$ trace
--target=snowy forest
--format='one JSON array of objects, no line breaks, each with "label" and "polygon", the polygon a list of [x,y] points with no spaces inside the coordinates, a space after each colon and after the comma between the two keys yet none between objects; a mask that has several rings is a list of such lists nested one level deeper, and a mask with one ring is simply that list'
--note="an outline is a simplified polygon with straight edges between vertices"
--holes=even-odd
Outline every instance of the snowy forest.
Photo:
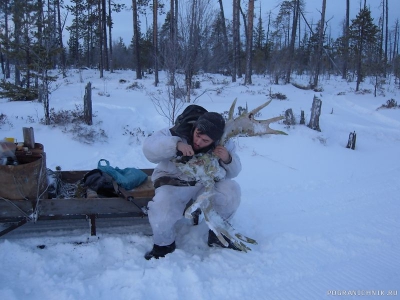
[{"label": "snowy forest", "polygon": [[[174,90],[184,91],[180,95],[186,102],[190,102],[191,89],[196,88],[196,82],[192,77],[199,73],[222,73],[233,81],[244,76],[244,84],[252,84],[252,74],[268,74],[273,84],[290,83],[292,74],[309,76],[309,85],[302,88],[317,89],[320,75],[337,75],[355,83],[356,92],[365,77],[374,77],[376,89],[383,83],[388,74],[393,74],[398,81],[400,76],[399,35],[399,19],[389,21],[388,14],[390,9],[388,0],[380,0],[381,15],[377,21],[372,18],[370,9],[365,0],[361,1],[356,18],[350,20],[349,7],[350,0],[346,0],[347,8],[344,12],[340,37],[332,37],[327,30],[329,21],[326,17],[326,0],[320,0],[320,19],[313,23],[306,18],[303,10],[306,0],[281,1],[278,13],[275,17],[262,10],[262,1],[246,0],[218,1],[219,10],[208,0],[183,1],[173,0],[132,0],[131,8],[117,0],[71,0],[66,3],[62,0],[2,0],[0,10],[0,45],[2,80],[0,84],[0,96],[14,100],[46,100],[50,92],[49,85],[54,79],[47,71],[57,69],[59,76],[66,76],[67,68],[98,68],[101,79],[106,71],[112,72],[117,69],[134,70],[138,81],[146,72],[154,72],[157,86],[159,70],[167,71]],[[113,34],[113,21],[122,9],[131,9],[132,16],[133,36],[129,45],[125,45],[121,38],[115,40]],[[152,21],[146,32],[140,20],[143,12],[152,10]],[[226,2],[234,12],[228,17],[224,12]],[[176,73],[184,74],[182,82],[175,80]]]}]

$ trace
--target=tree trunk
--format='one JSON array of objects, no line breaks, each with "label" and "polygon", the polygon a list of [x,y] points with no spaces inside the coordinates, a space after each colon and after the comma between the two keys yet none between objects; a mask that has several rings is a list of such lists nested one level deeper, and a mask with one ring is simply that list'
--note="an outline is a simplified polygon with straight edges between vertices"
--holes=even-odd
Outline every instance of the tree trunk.
[{"label": "tree trunk", "polygon": [[386,26],[385,41],[384,66],[384,76],[386,77],[387,70],[388,58],[388,37],[389,33],[388,24],[388,0],[386,0]]},{"label": "tree trunk", "polygon": [[109,71],[110,70],[109,66],[108,47],[107,42],[108,44],[107,33],[107,28],[106,11],[107,9],[106,4],[106,0],[102,0],[102,9],[101,14],[102,24],[103,38],[104,64],[105,62],[104,66],[105,70]]},{"label": "tree trunk", "polygon": [[380,60],[384,58],[383,53],[384,48],[383,46],[384,36],[384,32],[385,14],[386,13],[385,6],[385,0],[381,0],[382,7],[382,11],[381,15],[379,19],[380,31],[380,38],[378,48],[379,54],[379,58]]},{"label": "tree trunk", "polygon": [[348,63],[349,51],[349,36],[350,16],[350,0],[346,0],[346,17],[345,21],[344,40],[344,47],[343,60],[342,77],[343,79],[347,79],[347,72],[348,66],[347,68]]},{"label": "tree trunk", "polygon": [[285,118],[283,122],[284,124],[289,126],[291,125],[295,125],[296,122],[295,119],[293,112],[294,111],[290,108],[285,111]]},{"label": "tree trunk", "polygon": [[310,121],[308,125],[308,127],[314,130],[321,131],[319,123],[319,119],[321,112],[322,101],[318,98],[319,97],[314,96],[311,110],[311,114]]},{"label": "tree trunk", "polygon": [[220,16],[222,25],[222,29],[223,39],[224,49],[226,61],[226,66],[228,73],[228,75],[231,71],[230,63],[229,58],[229,45],[227,33],[225,18],[223,4],[222,0],[219,0],[220,10]]},{"label": "tree trunk", "polygon": [[245,80],[245,84],[252,84],[251,76],[252,74],[252,59],[253,31],[254,9],[254,0],[249,0],[248,9],[248,26],[247,30],[246,51],[246,67]]},{"label": "tree trunk", "polygon": [[75,6],[76,11],[75,20],[76,25],[75,26],[74,31],[75,31],[74,35],[74,39],[73,44],[74,42],[74,48],[76,51],[74,58],[75,67],[77,67],[78,63],[80,65],[79,45],[79,25],[78,27],[79,21],[78,6]]},{"label": "tree trunk", "polygon": [[154,53],[153,51],[154,59],[154,70],[155,78],[154,85],[157,86],[159,82],[158,65],[158,0],[153,0],[153,45]]},{"label": "tree trunk", "polygon": [[[21,17],[19,14],[19,2],[17,6],[14,2],[14,5],[12,9],[13,10],[12,14],[13,18],[12,20],[14,24],[14,41],[17,45],[21,43],[22,29],[21,20],[22,22]],[[14,80],[14,84],[18,86],[20,86],[21,82],[21,73],[19,67],[20,63],[19,54],[15,59],[15,69],[14,73],[15,75]]]},{"label": "tree trunk", "polygon": [[108,24],[109,34],[109,54],[110,68],[110,72],[112,73],[114,72],[113,57],[112,37],[112,13],[111,4],[111,0],[108,0],[108,10],[109,14],[107,24]]},{"label": "tree trunk", "polygon": [[356,88],[356,92],[358,92],[362,77],[362,57],[364,41],[364,24],[365,22],[363,20],[360,30],[360,34],[358,44],[358,49],[359,51],[357,59],[357,73]]},{"label": "tree trunk", "polygon": [[296,37],[297,25],[299,17],[300,4],[300,0],[295,0],[294,6],[293,11],[294,9],[293,18],[293,22],[291,36],[289,51],[288,56],[289,61],[286,73],[285,80],[286,84],[290,83],[291,72],[294,59],[295,47],[295,41]]},{"label": "tree trunk", "polygon": [[321,20],[318,44],[317,57],[317,62],[314,79],[314,84],[313,82],[314,87],[317,87],[318,85],[320,71],[322,58],[323,46],[324,31],[325,19],[326,4],[326,0],[323,0],[322,10],[321,15]]},{"label": "tree trunk", "polygon": [[354,131],[355,132],[350,132],[347,145],[346,148],[351,148],[349,149],[355,150],[356,140],[356,132]]},{"label": "tree trunk", "polygon": [[87,125],[91,125],[93,124],[92,119],[92,105],[91,86],[91,82],[88,82],[88,83],[85,88],[84,101],[84,118],[85,122]]},{"label": "tree trunk", "polygon": [[8,53],[9,53],[9,30],[8,26],[9,10],[9,0],[4,0],[3,5],[4,5],[3,9],[4,15],[4,33],[5,37],[4,46],[6,53],[4,58],[5,64],[4,68],[5,78],[8,79],[10,78],[10,61]]},{"label": "tree trunk", "polygon": [[305,125],[305,119],[304,110],[301,110],[300,124],[303,125]]},{"label": "tree trunk", "polygon": [[233,0],[233,25],[232,23],[233,31],[233,53],[232,74],[232,82],[236,82],[237,73],[239,62],[239,54],[240,56],[239,49],[239,12],[240,0]]},{"label": "tree trunk", "polygon": [[134,45],[136,68],[136,79],[142,79],[141,69],[140,52],[140,46],[139,42],[140,38],[139,34],[140,34],[139,30],[138,21],[138,17],[137,0],[132,0],[133,16],[134,41]]},{"label": "tree trunk", "polygon": [[197,24],[198,25],[197,19],[198,21],[197,14],[197,0],[193,0],[191,6],[189,32],[188,51],[188,55],[186,63],[185,74],[186,98],[186,102],[190,102],[191,89],[192,85],[192,78],[194,74],[194,62],[197,56],[198,51],[197,47],[198,43]]},{"label": "tree trunk", "polygon": [[102,21],[101,13],[102,9],[101,10],[102,4],[102,0],[98,0],[98,25],[99,43],[99,66],[100,78],[102,78],[104,77],[103,72],[104,65],[103,64],[103,40]]},{"label": "tree trunk", "polygon": [[395,24],[394,39],[394,45],[393,49],[392,60],[394,61],[396,57],[398,54],[399,45],[398,44],[399,28],[399,20],[397,19]]},{"label": "tree trunk", "polygon": [[[238,64],[238,78],[242,78],[242,66],[241,51],[241,47],[240,28],[240,19],[238,16],[239,21],[238,40],[238,51],[239,55]],[[239,3],[239,11],[242,16],[243,22],[244,31],[245,33],[245,38],[247,42],[248,31],[246,19],[246,16],[243,11]]]},{"label": "tree trunk", "polygon": [[61,62],[62,72],[64,79],[66,76],[66,71],[65,73],[66,65],[66,55],[63,43],[62,32],[61,12],[60,4],[60,0],[57,0],[56,2],[57,16],[57,27],[58,35],[59,45],[61,49]]}]

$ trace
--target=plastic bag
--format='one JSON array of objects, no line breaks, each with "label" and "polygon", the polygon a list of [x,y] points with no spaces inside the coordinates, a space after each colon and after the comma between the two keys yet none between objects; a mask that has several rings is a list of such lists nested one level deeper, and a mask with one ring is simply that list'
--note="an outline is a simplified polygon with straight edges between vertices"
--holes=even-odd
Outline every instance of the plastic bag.
[{"label": "plastic bag", "polygon": [[17,165],[17,159],[15,155],[16,145],[16,144],[10,142],[4,141],[0,141],[0,165]]},{"label": "plastic bag", "polygon": [[[140,185],[147,180],[148,175],[141,170],[134,168],[130,168],[120,169],[117,167],[111,167],[109,161],[104,159],[100,159],[98,163],[98,169],[106,173],[112,177],[116,181],[118,185],[128,190],[130,190]],[[101,162],[105,162],[106,165],[102,165]]]}]

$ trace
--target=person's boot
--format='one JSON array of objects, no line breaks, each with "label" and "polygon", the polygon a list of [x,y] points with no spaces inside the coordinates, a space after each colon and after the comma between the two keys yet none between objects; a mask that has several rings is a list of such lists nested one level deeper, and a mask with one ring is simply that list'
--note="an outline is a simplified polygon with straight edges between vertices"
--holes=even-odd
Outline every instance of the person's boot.
[{"label": "person's boot", "polygon": [[150,260],[151,258],[155,258],[157,259],[161,257],[165,257],[166,254],[172,253],[175,250],[176,246],[174,241],[172,244],[165,246],[161,246],[154,244],[152,250],[146,253],[144,257],[145,257],[146,260]]},{"label": "person's boot", "polygon": [[218,238],[215,233],[211,230],[209,230],[208,241],[208,246],[211,247],[215,247],[215,246],[219,247],[232,249],[238,251],[242,251],[242,250],[238,248],[233,244],[231,240],[226,237],[222,234],[222,235],[227,242],[228,242],[228,246],[224,246],[220,240]]}]

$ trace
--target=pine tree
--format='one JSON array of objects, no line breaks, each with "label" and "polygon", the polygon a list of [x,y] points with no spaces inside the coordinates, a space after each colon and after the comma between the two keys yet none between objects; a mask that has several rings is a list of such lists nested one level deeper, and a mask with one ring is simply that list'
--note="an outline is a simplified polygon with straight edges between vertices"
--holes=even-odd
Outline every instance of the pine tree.
[{"label": "pine tree", "polygon": [[357,70],[357,78],[356,91],[359,91],[359,87],[361,82],[363,78],[363,71],[362,64],[366,57],[366,53],[369,47],[373,46],[377,42],[379,30],[378,26],[373,23],[373,19],[370,11],[365,5],[360,11],[355,19],[352,20],[352,23],[349,29],[351,43],[354,48],[356,56]]},{"label": "pine tree", "polygon": [[265,52],[266,48],[266,34],[264,29],[263,22],[261,15],[261,5],[260,7],[259,14],[257,23],[254,32],[254,43],[253,41],[254,46],[253,69],[255,73],[259,74],[264,73],[266,69],[266,65],[267,61]]}]

